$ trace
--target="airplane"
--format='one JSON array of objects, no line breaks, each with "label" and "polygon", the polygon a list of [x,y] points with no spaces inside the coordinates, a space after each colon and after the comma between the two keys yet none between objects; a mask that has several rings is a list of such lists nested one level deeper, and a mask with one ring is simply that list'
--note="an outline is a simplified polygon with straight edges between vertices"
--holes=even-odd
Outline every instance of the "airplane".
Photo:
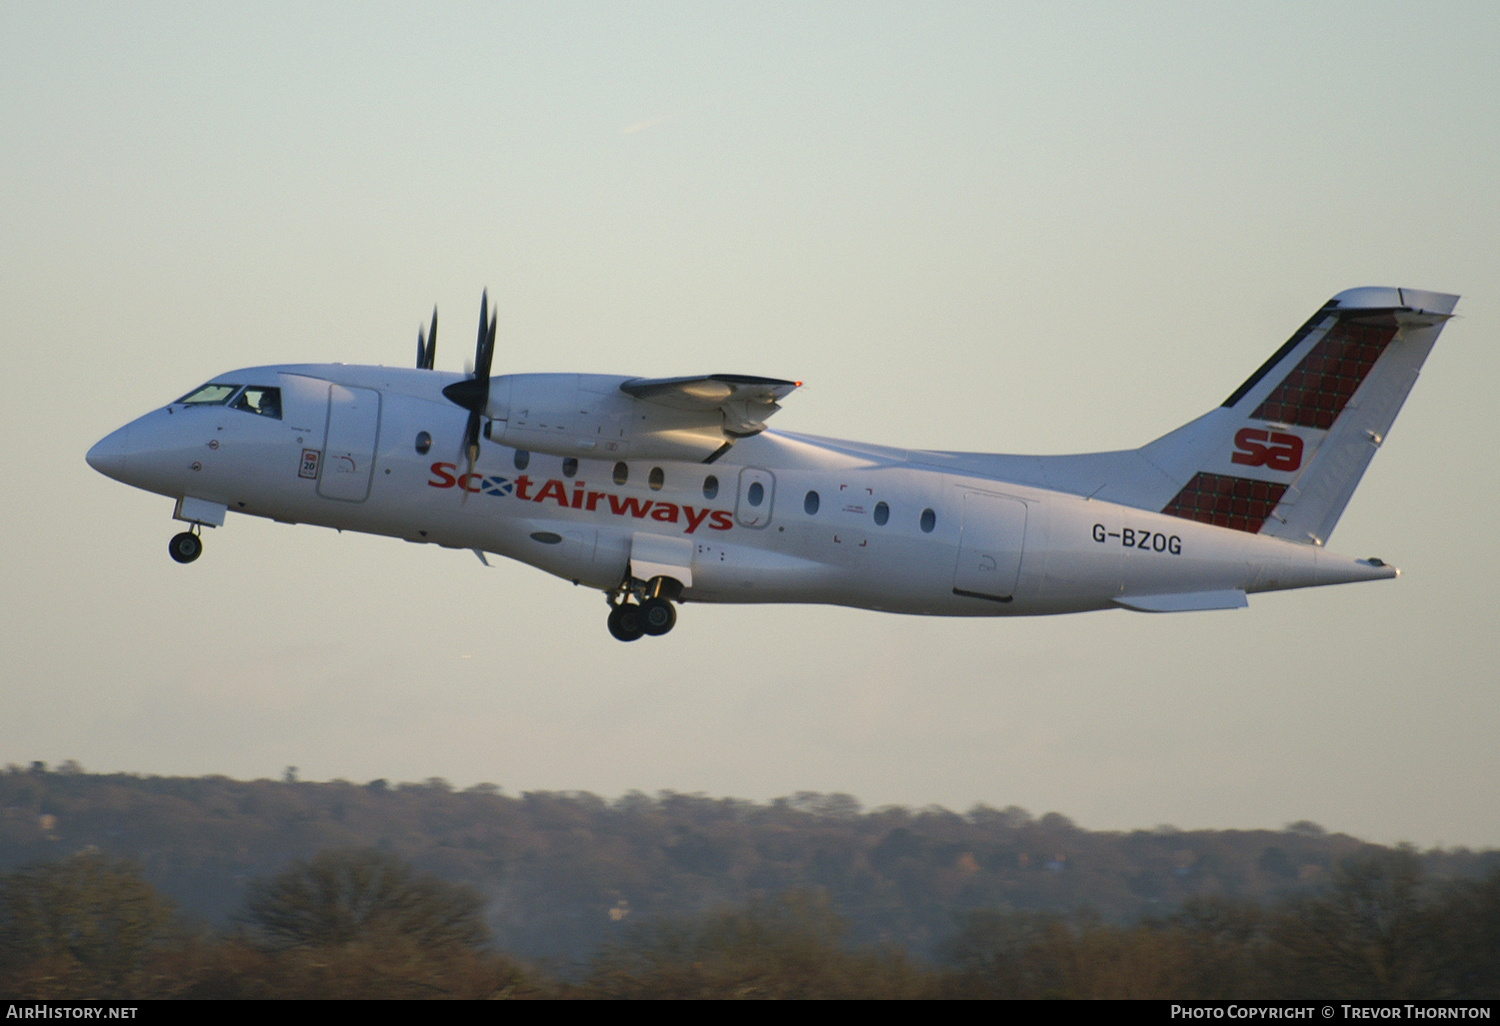
[{"label": "airplane", "polygon": [[463,374],[435,370],[437,315],[418,333],[416,368],[330,364],[275,365],[230,371],[114,431],[88,450],[87,463],[110,478],[175,500],[173,517],[189,526],[170,540],[171,558],[189,564],[202,553],[201,528],[223,526],[229,512],[375,534],[512,558],[606,595],[609,633],[623,642],[670,632],[680,603],[826,603],[897,613],[962,616],[1041,615],[1113,608],[1161,612],[1241,608],[1252,593],[1397,577],[1399,570],[1380,559],[1337,556],[1324,546],[1399,411],[1458,296],[1401,288],[1368,287],[1343,291],[1326,303],[1217,408],[1137,449],[1059,456],[1031,456],[903,449],[766,429],[766,421],[801,382],[737,374],[652,378],[575,373],[491,375],[497,321],[483,296],[473,369]]}]

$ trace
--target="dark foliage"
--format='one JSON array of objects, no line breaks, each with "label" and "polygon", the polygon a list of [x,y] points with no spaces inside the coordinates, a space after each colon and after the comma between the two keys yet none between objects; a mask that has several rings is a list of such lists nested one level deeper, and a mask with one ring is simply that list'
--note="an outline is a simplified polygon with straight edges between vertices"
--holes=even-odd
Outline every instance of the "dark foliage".
[{"label": "dark foliage", "polygon": [[819,895],[792,893],[741,909],[721,910],[693,920],[676,920],[633,928],[624,940],[609,944],[596,958],[586,979],[570,991],[572,996],[600,998],[709,999],[916,998],[937,994],[937,978],[934,973],[913,966],[901,952],[878,950],[850,951],[843,946],[844,925]]},{"label": "dark foliage", "polygon": [[86,850],[57,862],[33,864],[0,879],[0,995],[11,997],[44,997],[56,993],[71,996],[101,996],[141,984],[149,953],[167,938],[173,917],[171,905],[143,881],[135,864]]},{"label": "dark foliage", "polygon": [[170,929],[168,905],[128,865],[87,852],[0,878],[0,996],[11,998],[675,998],[1296,998],[1494,998],[1500,990],[1500,870],[1481,882],[1428,880],[1411,852],[1343,862],[1326,888],[1261,909],[1254,904],[1195,898],[1165,918],[1119,926],[1090,915],[986,911],[967,914],[943,946],[945,966],[924,965],[894,947],[850,945],[844,923],[822,893],[796,892],[694,916],[634,924],[600,949],[577,982],[564,982],[478,946],[472,895],[379,853],[336,851],[321,854],[251,889],[258,907],[244,913],[252,921],[280,923],[284,908],[319,905],[325,888],[334,895],[335,927],[296,914],[293,931],[273,930],[279,945]]},{"label": "dark foliage", "polygon": [[1398,851],[1348,860],[1336,867],[1329,884],[1306,896],[1290,898],[1264,910],[1253,904],[1194,898],[1168,918],[1121,927],[1086,917],[1039,916],[1022,913],[979,913],[966,916],[945,949],[951,970],[944,992],[952,996],[1025,998],[1284,999],[1495,999],[1500,990],[1500,870],[1481,882],[1428,880],[1412,853]]},{"label": "dark foliage", "polygon": [[[1142,943],[1191,946],[1196,967],[1218,958],[1194,992],[1249,993],[1274,951],[1315,950],[1317,929],[1290,930],[1279,921],[1296,898],[1300,917],[1346,915],[1323,906],[1351,860],[1390,857],[1393,851],[1301,822],[1281,831],[1086,831],[1060,815],[976,807],[961,815],[942,808],[863,810],[852,797],[805,792],[767,804],[694,795],[632,793],[611,802],[586,793],[505,794],[491,784],[459,791],[438,778],[418,784],[327,782],[104,776],[37,766],[0,771],[0,870],[92,848],[135,860],[140,876],[198,922],[220,929],[270,892],[276,877],[328,850],[372,850],[400,861],[416,879],[435,879],[477,890],[481,921],[498,949],[576,974],[606,945],[619,945],[639,923],[693,922],[724,909],[748,909],[790,891],[818,895],[846,926],[839,947],[859,951],[899,950],[926,962],[946,958],[958,926],[1016,932],[982,942],[997,950],[1043,951],[1026,938],[1050,937],[1056,965],[1074,942],[1099,944],[1137,930]],[[1462,892],[1470,906],[1496,907],[1497,893],[1478,882],[1500,867],[1500,852],[1407,852],[1425,881],[1410,899],[1426,911]],[[1449,917],[1439,931],[1468,956],[1412,978],[1471,993],[1497,960],[1494,915],[1488,921]],[[352,901],[299,944],[322,949],[363,920],[360,901]],[[1313,963],[1335,966],[1332,953],[1304,958],[1287,977],[1320,988],[1332,977],[1311,975]],[[1401,987],[1401,939],[1405,925],[1393,936],[1384,986]],[[1029,969],[1010,989],[1039,988],[1051,970]],[[303,879],[304,899],[339,887]],[[1074,912],[1086,906],[1096,918],[1084,922]],[[272,933],[246,935],[270,944]]]},{"label": "dark foliage", "polygon": [[482,918],[482,899],[473,887],[449,883],[432,874],[417,872],[411,865],[387,853],[371,849],[324,851],[307,860],[300,860],[274,878],[251,886],[246,915],[257,937],[269,948],[308,947],[335,947],[376,938],[403,938],[425,949],[480,947],[489,937]]}]

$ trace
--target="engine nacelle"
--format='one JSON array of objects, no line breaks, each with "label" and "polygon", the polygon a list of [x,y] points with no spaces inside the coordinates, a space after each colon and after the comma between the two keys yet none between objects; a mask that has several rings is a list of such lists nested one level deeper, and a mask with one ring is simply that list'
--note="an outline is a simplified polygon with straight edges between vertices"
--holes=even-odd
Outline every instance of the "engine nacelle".
[{"label": "engine nacelle", "polygon": [[509,447],[564,457],[705,461],[740,436],[726,433],[723,413],[717,410],[683,410],[639,399],[620,390],[623,383],[638,379],[620,376],[579,374],[520,374],[492,377],[485,415],[491,419],[485,434],[492,440]]}]

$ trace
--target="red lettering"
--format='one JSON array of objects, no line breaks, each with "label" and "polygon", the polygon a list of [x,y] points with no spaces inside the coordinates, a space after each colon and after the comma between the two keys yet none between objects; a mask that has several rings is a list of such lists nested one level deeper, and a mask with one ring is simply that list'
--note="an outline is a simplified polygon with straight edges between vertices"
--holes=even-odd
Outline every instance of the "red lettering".
[{"label": "red lettering", "polygon": [[644,518],[651,509],[653,502],[648,500],[643,503],[638,499],[634,497],[621,498],[611,493],[608,497],[612,513],[616,515],[623,515],[627,513],[636,518]]},{"label": "red lettering", "polygon": [[568,508],[568,499],[562,482],[553,479],[547,481],[540,492],[531,500],[535,502],[541,502],[548,498],[554,498],[563,508]]},{"label": "red lettering", "polygon": [[1267,456],[1267,448],[1259,443],[1268,439],[1270,432],[1260,429],[1242,428],[1235,436],[1236,452],[1231,455],[1231,462],[1249,466],[1261,466],[1265,464]]},{"label": "red lettering", "polygon": [[685,533],[690,534],[696,530],[708,516],[710,511],[706,508],[695,513],[694,508],[685,504],[682,508],[688,522],[688,526]]},{"label": "red lettering", "polygon": [[[598,511],[601,501],[606,500],[611,514],[643,519],[648,517],[662,523],[686,523],[685,533],[692,534],[706,523],[711,531],[730,531],[734,525],[731,512],[621,496],[599,491],[587,491],[584,481],[575,482],[571,502],[564,481],[549,478],[534,495],[531,490],[538,483],[524,474],[514,479],[515,497],[526,501],[541,502],[551,499],[564,508],[583,509],[589,512]],[[478,471],[455,475],[457,465],[450,462],[434,462],[429,468],[432,476],[427,483],[431,487],[444,489],[457,487],[471,493],[482,493],[484,474]],[[1268,458],[1272,468],[1291,470],[1300,465],[1302,442],[1297,436],[1278,434],[1270,437],[1276,444]],[[1241,455],[1236,453],[1236,462],[1245,462]]]},{"label": "red lettering", "polygon": [[1273,445],[1268,454],[1267,465],[1270,469],[1287,472],[1298,470],[1301,464],[1304,444],[1302,439],[1298,436],[1286,433],[1272,433],[1270,439]]},{"label": "red lettering", "polygon": [[[1248,466],[1266,466],[1270,469],[1282,472],[1296,471],[1301,465],[1304,446],[1303,440],[1297,435],[1246,427],[1235,434],[1235,443],[1238,450],[1231,455],[1231,462]],[[1268,441],[1272,442],[1270,446],[1260,444]]]}]

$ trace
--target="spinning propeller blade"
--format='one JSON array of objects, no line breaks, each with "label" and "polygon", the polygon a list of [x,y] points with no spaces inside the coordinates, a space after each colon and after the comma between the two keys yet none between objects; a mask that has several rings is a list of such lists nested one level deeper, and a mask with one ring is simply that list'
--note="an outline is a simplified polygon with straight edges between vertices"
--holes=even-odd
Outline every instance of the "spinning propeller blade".
[{"label": "spinning propeller blade", "polygon": [[[467,464],[467,471],[471,476],[480,451],[479,441],[482,417],[489,400],[490,373],[493,357],[498,315],[488,312],[487,289],[482,297],[480,317],[473,372],[467,379],[445,386],[443,393],[449,400],[469,411],[461,453]],[[462,501],[466,501],[468,490],[465,486]]]},{"label": "spinning propeller blade", "polygon": [[437,328],[437,309],[435,305],[430,330],[424,335],[423,329],[419,327],[419,333],[417,347],[417,369],[434,369]]}]

